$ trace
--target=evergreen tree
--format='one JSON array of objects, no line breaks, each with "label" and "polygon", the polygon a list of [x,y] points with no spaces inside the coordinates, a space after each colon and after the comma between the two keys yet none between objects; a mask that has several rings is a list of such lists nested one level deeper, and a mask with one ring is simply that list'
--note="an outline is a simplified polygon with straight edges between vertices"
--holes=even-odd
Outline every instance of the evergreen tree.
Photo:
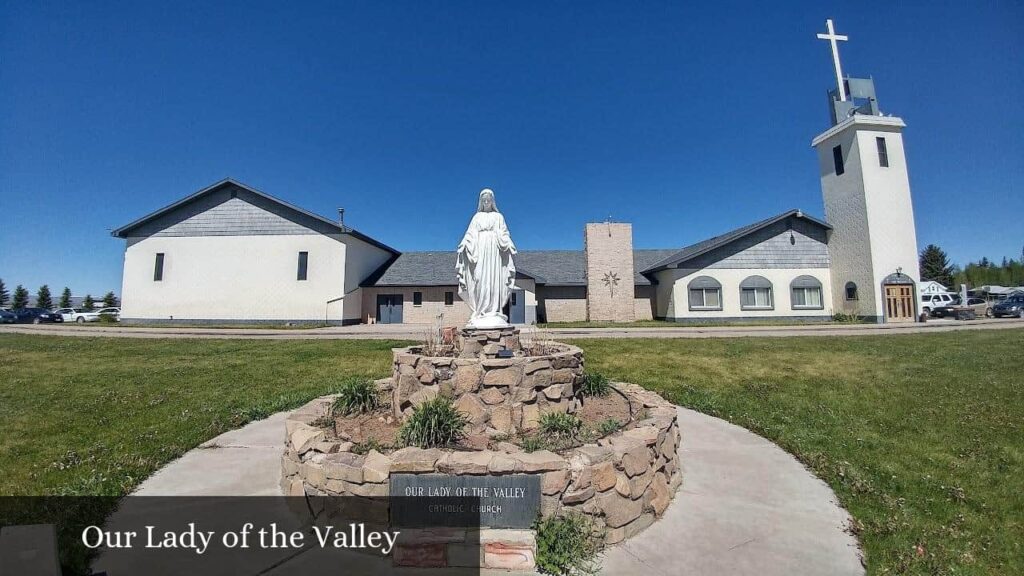
[{"label": "evergreen tree", "polygon": [[937,246],[933,244],[929,244],[921,253],[919,259],[920,271],[922,280],[929,280],[938,282],[943,285],[948,287],[952,287],[954,283],[953,273],[954,271],[948,260],[946,253]]},{"label": "evergreen tree", "polygon": [[10,296],[1,278],[0,281],[0,309],[6,306]]},{"label": "evergreen tree", "polygon": [[43,284],[39,289],[36,296],[36,307],[49,310],[49,309],[53,308],[52,297],[48,285]]},{"label": "evergreen tree", "polygon": [[87,294],[83,301],[83,309],[86,311],[92,311],[95,307],[95,302],[91,296],[91,295]]},{"label": "evergreen tree", "polygon": [[15,309],[23,309],[28,306],[29,292],[21,285],[17,285],[14,291],[13,296],[12,307]]},{"label": "evergreen tree", "polygon": [[118,305],[118,301],[113,291],[109,291],[103,298],[102,303],[103,307],[115,307]]},{"label": "evergreen tree", "polygon": [[67,308],[71,307],[71,292],[69,287],[64,287],[59,303],[59,308]]}]

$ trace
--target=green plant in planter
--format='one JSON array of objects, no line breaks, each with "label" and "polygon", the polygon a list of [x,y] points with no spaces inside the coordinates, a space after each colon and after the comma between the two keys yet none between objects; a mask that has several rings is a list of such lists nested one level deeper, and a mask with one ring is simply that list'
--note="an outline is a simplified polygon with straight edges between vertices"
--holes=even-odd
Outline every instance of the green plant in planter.
[{"label": "green plant in planter", "polygon": [[348,415],[372,412],[380,406],[380,399],[379,392],[373,381],[363,378],[353,377],[344,381],[339,388],[339,394],[333,405],[333,414],[338,415]]},{"label": "green plant in planter", "polygon": [[556,575],[595,574],[600,570],[597,555],[601,548],[603,539],[591,520],[578,513],[571,513],[564,516],[554,516],[537,520],[534,524],[536,535],[537,547],[536,566],[541,573]]},{"label": "green plant in planter", "polygon": [[576,415],[560,412],[553,411],[542,414],[539,420],[539,428],[542,433],[560,439],[572,439],[578,437],[582,429],[582,422]]},{"label": "green plant in planter", "polygon": [[540,438],[536,436],[524,436],[519,443],[520,447],[527,453],[538,451],[546,448],[545,442]]},{"label": "green plant in planter", "polygon": [[603,437],[613,433],[619,429],[621,425],[618,421],[613,418],[608,418],[599,423],[596,431],[600,437]]},{"label": "green plant in planter", "polygon": [[427,448],[454,444],[464,436],[464,429],[468,422],[467,417],[457,410],[449,397],[439,396],[414,408],[412,415],[408,418],[399,431],[399,440],[402,445]]},{"label": "green plant in planter", "polygon": [[375,450],[382,452],[386,451],[388,447],[377,440],[372,438],[362,442],[355,443],[350,450],[353,454],[362,455],[368,454],[370,451]]},{"label": "green plant in planter", "polygon": [[584,372],[581,391],[584,396],[597,397],[602,397],[608,395],[611,390],[611,386],[607,377],[600,372],[588,370]]}]

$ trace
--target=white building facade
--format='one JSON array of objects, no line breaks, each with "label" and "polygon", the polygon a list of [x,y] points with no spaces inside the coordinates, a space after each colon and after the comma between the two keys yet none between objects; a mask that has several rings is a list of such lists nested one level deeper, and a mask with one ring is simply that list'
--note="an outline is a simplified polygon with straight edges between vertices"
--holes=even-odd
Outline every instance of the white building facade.
[{"label": "white building facade", "polygon": [[[817,153],[825,216],[822,220],[795,209],[682,248],[634,250],[630,223],[585,223],[582,250],[523,251],[516,256],[516,286],[505,312],[512,323],[559,322],[627,322],[652,319],[695,323],[789,319],[828,320],[840,313],[879,322],[907,322],[917,320],[920,280],[914,215],[903,138],[904,121],[880,113],[872,80],[844,77],[838,67],[837,39],[831,30],[821,37],[832,41],[839,85],[830,93],[832,126],[811,141]],[[374,322],[461,325],[469,318],[469,308],[458,296],[454,251],[401,253],[342,224],[316,215],[228,179],[112,232],[126,241],[122,295],[122,319],[135,322],[196,323],[284,322],[342,324]]]},{"label": "white building facade", "polygon": [[122,320],[128,322],[167,323],[359,323],[361,316],[360,281],[395,257],[397,252],[338,223],[316,216],[232,180],[218,183],[113,232],[115,236],[126,239],[122,285]]}]

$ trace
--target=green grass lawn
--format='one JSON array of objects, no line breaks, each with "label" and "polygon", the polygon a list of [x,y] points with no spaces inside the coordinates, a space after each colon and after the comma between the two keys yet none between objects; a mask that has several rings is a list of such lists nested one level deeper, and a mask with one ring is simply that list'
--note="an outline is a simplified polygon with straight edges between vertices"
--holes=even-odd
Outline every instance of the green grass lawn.
[{"label": "green grass lawn", "polygon": [[338,382],[348,375],[384,376],[390,371],[391,348],[402,344],[388,341],[287,341],[132,339],[14,335],[0,334],[0,494],[83,494],[114,495],[125,494],[162,465],[217,434],[333,391]]},{"label": "green grass lawn", "polygon": [[[733,421],[775,441],[801,459],[832,486],[855,519],[871,574],[1024,574],[1024,374],[1020,371],[1024,329],[908,335],[690,340],[590,340],[575,342],[586,350],[588,367],[651,388],[674,402]],[[381,377],[390,371],[390,348],[400,343],[379,341],[254,341],[103,339],[0,334],[0,494],[124,494],[167,461],[225,430],[331,391],[343,377],[354,374]]]}]

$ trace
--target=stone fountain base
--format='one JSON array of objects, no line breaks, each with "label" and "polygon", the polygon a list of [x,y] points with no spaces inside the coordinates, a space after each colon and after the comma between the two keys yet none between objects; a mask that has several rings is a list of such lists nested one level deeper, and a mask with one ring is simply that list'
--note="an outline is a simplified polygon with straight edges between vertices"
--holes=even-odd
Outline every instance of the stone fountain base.
[{"label": "stone fountain base", "polygon": [[[312,401],[289,416],[286,423],[287,447],[282,460],[282,491],[294,495],[336,495],[363,497],[409,496],[426,487],[447,486],[501,494],[501,487],[513,489],[518,496],[512,501],[490,496],[481,500],[497,513],[480,513],[481,528],[497,530],[481,536],[480,566],[533,570],[532,519],[577,511],[592,519],[608,544],[619,542],[650,526],[666,509],[682,481],[678,452],[681,440],[675,407],[654,393],[632,384],[612,384],[612,394],[620,394],[629,404],[630,424],[592,443],[555,452],[544,450],[529,452],[510,442],[494,440],[537,429],[539,416],[547,411],[574,412],[587,400],[579,393],[583,380],[583,350],[567,344],[551,343],[541,349],[522,346],[515,329],[506,331],[479,331],[461,334],[462,344],[445,356],[427,355],[421,346],[394,349],[393,377],[377,382],[383,393],[390,394],[395,417],[406,418],[417,405],[438,395],[449,397],[470,420],[468,448],[408,448],[353,454],[351,442],[331,441],[317,424],[331,415],[332,395]],[[456,554],[439,552],[446,546],[466,546],[451,530],[452,542],[400,542],[395,559],[431,557],[449,567]]]}]

